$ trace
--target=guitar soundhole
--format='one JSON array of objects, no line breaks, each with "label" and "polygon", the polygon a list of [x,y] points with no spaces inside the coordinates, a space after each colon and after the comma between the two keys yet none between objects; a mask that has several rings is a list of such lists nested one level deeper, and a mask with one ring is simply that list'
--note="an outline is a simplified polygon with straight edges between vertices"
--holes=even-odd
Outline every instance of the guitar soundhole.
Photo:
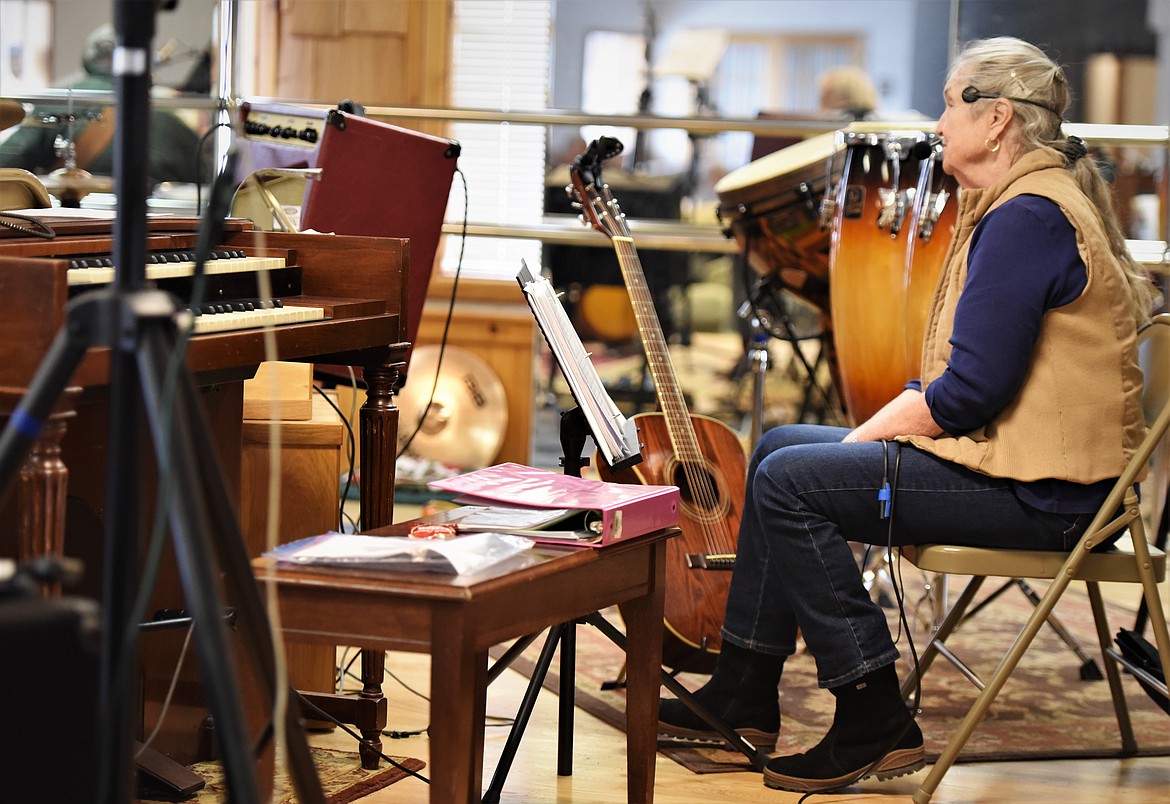
[{"label": "guitar soundhole", "polygon": [[684,507],[696,513],[696,518],[705,518],[723,515],[725,506],[716,477],[703,464],[678,462],[674,466],[671,473],[672,481],[680,490],[680,501]]}]

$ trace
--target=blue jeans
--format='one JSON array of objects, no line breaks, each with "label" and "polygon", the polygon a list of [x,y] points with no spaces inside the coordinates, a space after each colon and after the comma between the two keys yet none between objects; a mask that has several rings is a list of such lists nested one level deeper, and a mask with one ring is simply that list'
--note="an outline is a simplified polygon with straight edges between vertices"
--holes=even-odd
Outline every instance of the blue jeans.
[{"label": "blue jeans", "polygon": [[[820,686],[838,687],[897,660],[885,615],[866,590],[849,541],[884,546],[942,542],[980,546],[1068,551],[1091,521],[1092,514],[1051,514],[1019,502],[1009,481],[985,476],[907,445],[878,442],[840,443],[848,429],[813,425],[785,425],[765,433],[753,453],[748,470],[746,498],[722,634],[731,643],[763,653],[786,656],[794,654],[798,629],[817,663]],[[889,483],[893,497],[890,517],[883,518],[878,495],[884,480]]]}]

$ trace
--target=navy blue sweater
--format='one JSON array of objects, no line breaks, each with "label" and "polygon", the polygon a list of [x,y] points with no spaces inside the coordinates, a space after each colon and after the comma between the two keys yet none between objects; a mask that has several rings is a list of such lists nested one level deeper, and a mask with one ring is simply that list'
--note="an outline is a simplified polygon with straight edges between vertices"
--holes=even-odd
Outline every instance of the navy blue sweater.
[{"label": "navy blue sweater", "polygon": [[[1087,286],[1087,271],[1077,249],[1075,230],[1054,202],[1042,197],[1024,195],[1013,198],[983,217],[972,234],[966,282],[956,308],[950,358],[945,372],[926,389],[925,396],[933,419],[948,434],[961,435],[988,424],[1017,394],[1025,377],[1046,311],[1073,302]],[[1016,494],[1025,503],[1052,513],[1090,513],[1098,508],[1115,481],[1109,480],[1087,485],[1057,480],[1014,483]]]}]

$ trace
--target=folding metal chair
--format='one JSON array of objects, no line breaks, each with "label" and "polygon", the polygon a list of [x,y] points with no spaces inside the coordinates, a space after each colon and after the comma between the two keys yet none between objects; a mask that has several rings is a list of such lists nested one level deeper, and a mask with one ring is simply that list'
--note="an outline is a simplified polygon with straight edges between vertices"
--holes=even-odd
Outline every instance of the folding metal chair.
[{"label": "folding metal chair", "polygon": [[[1162,696],[1170,696],[1165,680],[1160,680],[1112,647],[1111,634],[1099,587],[1100,582],[1140,584],[1161,663],[1164,679],[1170,679],[1170,637],[1157,585],[1165,578],[1166,553],[1149,544],[1135,485],[1170,427],[1170,385],[1165,376],[1147,376],[1143,398],[1149,431],[1078,544],[1070,553],[982,548],[941,544],[902,548],[902,556],[926,572],[973,576],[922,652],[918,675],[924,674],[939,653],[965,668],[944,642],[963,617],[986,577],[1048,579],[1051,583],[987,684],[973,679],[982,691],[913,798],[916,804],[927,803],[1039,631],[1048,620],[1058,600],[1073,580],[1085,581],[1125,754],[1137,748],[1117,665],[1121,665]],[[1160,314],[1141,331],[1141,339],[1163,357],[1170,352],[1170,314]],[[1129,530],[1118,542],[1102,550],[1093,551],[1107,537]],[[912,673],[903,687],[904,696],[914,689],[916,679]]]}]

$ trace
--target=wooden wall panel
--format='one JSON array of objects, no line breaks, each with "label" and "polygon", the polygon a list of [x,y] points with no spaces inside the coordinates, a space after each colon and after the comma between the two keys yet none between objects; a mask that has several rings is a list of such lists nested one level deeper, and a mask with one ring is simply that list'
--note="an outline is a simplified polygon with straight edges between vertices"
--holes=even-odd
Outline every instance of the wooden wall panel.
[{"label": "wooden wall panel", "polygon": [[285,21],[285,29],[289,35],[314,37],[335,36],[341,34],[341,16],[339,4],[316,2],[312,0],[284,0],[281,5],[281,14]]},{"label": "wooden wall panel", "polygon": [[447,103],[452,7],[452,0],[348,0],[326,3],[309,0],[282,0],[275,12],[261,15],[259,22],[262,42],[275,42],[275,47],[258,43],[267,60],[275,62],[275,85],[261,90],[274,97],[335,103],[348,97],[368,106],[385,105],[421,105],[440,106]]},{"label": "wooden wall panel", "polygon": [[345,32],[360,33],[392,33],[405,36],[411,32],[408,27],[409,9],[410,3],[400,0],[345,0],[341,4],[341,27]]}]

